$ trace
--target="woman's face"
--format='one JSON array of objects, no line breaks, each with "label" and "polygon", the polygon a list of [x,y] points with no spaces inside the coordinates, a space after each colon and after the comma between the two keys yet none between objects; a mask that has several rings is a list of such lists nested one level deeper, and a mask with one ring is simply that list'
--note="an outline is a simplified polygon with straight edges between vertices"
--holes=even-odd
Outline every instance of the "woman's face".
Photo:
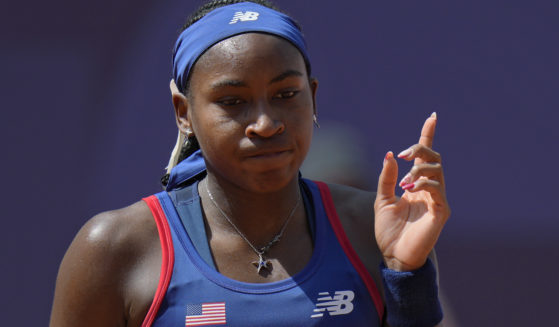
[{"label": "woman's face", "polygon": [[191,73],[185,125],[190,125],[203,151],[208,171],[222,182],[229,183],[247,191],[272,192],[285,186],[295,178],[309,148],[312,135],[317,81],[310,81],[302,55],[291,43],[279,37],[257,33],[249,33],[232,37],[213,46],[198,60]]}]

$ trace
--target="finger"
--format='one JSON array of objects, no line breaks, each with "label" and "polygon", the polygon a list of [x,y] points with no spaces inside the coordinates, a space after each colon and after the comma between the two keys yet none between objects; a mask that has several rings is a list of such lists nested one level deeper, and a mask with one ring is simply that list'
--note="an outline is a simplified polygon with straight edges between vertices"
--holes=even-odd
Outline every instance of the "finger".
[{"label": "finger", "polygon": [[411,184],[404,185],[402,188],[407,192],[413,193],[421,191],[425,191],[429,193],[431,197],[436,204],[443,205],[446,203],[446,197],[442,186],[440,182],[433,180],[425,178],[421,178]]},{"label": "finger", "polygon": [[386,155],[384,161],[383,168],[379,177],[376,204],[383,204],[392,202],[396,201],[395,190],[398,174],[398,166],[396,161],[391,150]]},{"label": "finger", "polygon": [[432,148],[434,136],[435,134],[435,129],[437,121],[437,115],[434,111],[431,115],[425,122],[422,129],[420,138],[418,143],[426,146],[430,148]]},{"label": "finger", "polygon": [[398,158],[404,159],[405,160],[410,161],[414,159],[421,159],[421,162],[434,162],[441,163],[441,155],[437,152],[430,148],[424,145],[419,144],[415,144],[398,154]]},{"label": "finger", "polygon": [[171,79],[169,87],[170,87],[170,90],[172,94],[179,93],[181,92],[179,91],[177,86],[174,80],[175,79]]},{"label": "finger", "polygon": [[[432,148],[435,134],[435,129],[437,121],[437,115],[434,111],[429,118],[425,122],[422,129],[420,138],[418,143],[428,148]],[[416,158],[413,164],[419,164],[425,162],[423,158]]]},{"label": "finger", "polygon": [[442,165],[438,163],[426,163],[422,164],[413,166],[411,170],[403,177],[399,184],[400,187],[404,186],[404,185],[413,183],[421,177],[423,177],[437,181],[444,187],[444,175],[442,169]]}]

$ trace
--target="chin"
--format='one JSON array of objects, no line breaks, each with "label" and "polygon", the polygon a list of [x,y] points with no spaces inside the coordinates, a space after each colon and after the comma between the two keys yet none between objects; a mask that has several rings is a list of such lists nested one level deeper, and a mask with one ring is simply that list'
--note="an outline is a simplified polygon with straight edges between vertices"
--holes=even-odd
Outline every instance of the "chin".
[{"label": "chin", "polygon": [[246,187],[256,192],[265,193],[271,193],[276,192],[284,188],[298,176],[298,169],[288,169],[290,170],[284,169],[286,170],[273,170],[258,172],[251,171],[250,178],[249,176],[245,179]]}]

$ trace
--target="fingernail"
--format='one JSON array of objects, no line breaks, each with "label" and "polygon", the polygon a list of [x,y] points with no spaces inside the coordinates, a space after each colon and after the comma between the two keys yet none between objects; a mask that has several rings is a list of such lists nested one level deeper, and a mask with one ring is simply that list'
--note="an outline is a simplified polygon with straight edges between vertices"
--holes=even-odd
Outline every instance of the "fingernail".
[{"label": "fingernail", "polygon": [[385,156],[384,158],[383,165],[385,164],[387,160],[393,157],[393,153],[392,151],[388,151]]},{"label": "fingernail", "polygon": [[398,154],[398,158],[405,158],[411,155],[412,153],[412,149],[410,148],[406,150],[405,150]]},{"label": "fingernail", "polygon": [[399,184],[400,188],[401,187],[404,185],[409,183],[411,178],[411,174],[409,173],[407,173],[402,179]]},{"label": "fingernail", "polygon": [[403,186],[402,187],[403,190],[409,190],[413,188],[414,188],[415,184],[413,183],[409,184],[407,184]]},{"label": "fingernail", "polygon": [[431,118],[437,119],[437,113],[435,112],[433,112],[430,117]]}]

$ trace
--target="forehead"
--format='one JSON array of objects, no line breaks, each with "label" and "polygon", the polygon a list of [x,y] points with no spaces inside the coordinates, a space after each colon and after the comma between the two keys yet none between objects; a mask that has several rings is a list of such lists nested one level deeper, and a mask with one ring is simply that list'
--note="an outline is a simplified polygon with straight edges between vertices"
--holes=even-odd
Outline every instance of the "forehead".
[{"label": "forehead", "polygon": [[268,34],[260,33],[246,33],[226,39],[216,44],[206,51],[198,60],[191,73],[191,82],[198,81],[200,77],[206,78],[231,73],[251,73],[268,71],[271,72],[282,71],[286,69],[297,70],[306,75],[306,66],[302,55],[297,48],[288,41],[280,37]]}]

